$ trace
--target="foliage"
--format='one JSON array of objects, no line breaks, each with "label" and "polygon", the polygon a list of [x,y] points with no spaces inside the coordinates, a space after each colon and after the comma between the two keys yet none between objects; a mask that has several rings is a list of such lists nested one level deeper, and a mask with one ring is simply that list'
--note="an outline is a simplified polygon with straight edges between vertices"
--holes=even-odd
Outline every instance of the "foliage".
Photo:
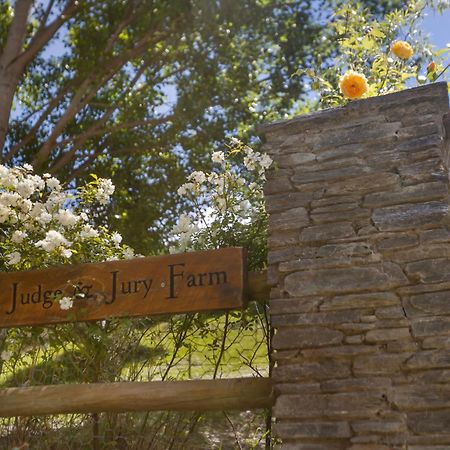
[{"label": "foliage", "polygon": [[[18,166],[10,169],[0,164],[0,271],[24,270],[44,268],[55,264],[93,262],[134,257],[134,251],[128,246],[121,244],[122,238],[119,233],[110,231],[106,224],[96,227],[94,219],[99,209],[103,208],[110,200],[110,196],[114,191],[114,186],[109,179],[102,179],[92,174],[92,181],[77,189],[64,189],[60,181],[49,174],[36,175],[30,165]],[[112,333],[110,337],[106,331],[110,327],[93,325],[81,325],[74,336],[69,332],[73,327],[53,328],[50,334],[38,328],[25,332],[13,329],[0,332],[0,369],[2,361],[9,361],[14,353],[16,360],[27,360],[28,352],[34,353],[43,345],[51,345],[51,354],[71,341],[82,347],[97,346],[96,355],[100,350],[99,340],[107,348],[110,341],[116,339],[119,335]],[[61,309],[70,309],[75,298],[61,296],[46,300],[46,307],[51,306],[54,301],[59,301]],[[101,339],[97,336],[100,329]],[[51,360],[43,357],[44,362]],[[84,333],[79,331],[84,327]]]},{"label": "foliage", "polygon": [[94,220],[98,210],[107,204],[114,189],[110,180],[96,177],[84,186],[71,190],[64,190],[60,181],[49,174],[41,176],[34,174],[31,166],[27,165],[10,169],[0,164],[0,271],[23,270],[45,267],[49,265],[68,263],[93,262],[135,256],[131,247],[121,245],[122,238],[119,233],[110,231],[106,225],[96,227]]},{"label": "foliage", "polygon": [[[93,323],[74,323],[45,327],[25,327],[0,330],[0,386],[52,384],[73,382],[84,383],[122,381],[215,378],[234,376],[266,376],[269,370],[268,357],[269,333],[265,305],[254,304],[243,312],[180,315],[132,320],[106,320]],[[110,232],[106,226],[96,228],[92,219],[107,203],[115,188],[110,181],[92,175],[92,181],[78,189],[64,190],[59,180],[47,174],[40,177],[28,165],[11,169],[0,165],[0,228],[3,234],[0,241],[2,262],[5,270],[47,267],[51,264],[96,261],[134,256],[132,250],[121,243],[121,235]],[[196,171],[189,177],[191,181],[180,188],[180,192],[191,190],[190,202],[203,201],[199,213],[209,212],[208,229],[204,227],[189,235],[190,248],[213,248],[224,245],[243,245],[251,237],[255,238],[254,266],[260,266],[265,259],[265,217],[261,188],[265,170],[272,163],[269,157],[254,151],[237,140],[227,152],[215,152],[212,157],[218,167],[207,176],[215,188],[214,192],[206,191],[206,174]],[[61,417],[56,425],[51,417],[33,418],[24,422],[21,429],[6,420],[0,423],[8,443],[22,435],[20,443],[27,441],[37,448],[45,448],[59,428],[70,429],[77,436],[71,439],[70,448],[78,448],[86,437],[87,429],[93,420],[92,448],[109,448],[117,437],[116,431],[108,429],[109,415],[93,415],[83,419],[72,416]],[[201,428],[202,415],[194,413],[186,417],[173,417],[180,422],[174,429],[167,425],[163,434],[156,425],[161,419],[161,414],[147,415],[138,429],[136,422],[128,433],[128,440],[137,448],[149,439],[166,442],[168,433],[174,433],[170,438],[181,444],[199,437],[193,430]],[[73,298],[59,298],[61,309],[71,308]],[[254,414],[253,418],[262,428],[264,415]],[[186,222],[183,218],[178,226],[178,231],[185,232]],[[256,443],[264,433],[261,429],[255,433]],[[232,155],[235,161],[225,160],[225,154]],[[52,430],[43,436],[39,428]],[[41,439],[36,442],[32,436],[41,433]],[[108,431],[100,438],[99,427]]]},{"label": "foliage", "polygon": [[[413,79],[419,84],[435,81],[444,73],[443,57],[450,49],[446,48],[434,53],[418,26],[429,3],[423,0],[410,0],[405,7],[388,13],[380,20],[360,3],[348,2],[336,11],[327,33],[327,41],[336,42],[338,50],[335,55],[331,66],[319,66],[319,70],[309,69],[297,72],[309,75],[312,81],[312,87],[320,92],[320,101],[323,106],[334,106],[345,104],[348,98],[358,98],[365,94],[370,97],[400,90],[410,86]],[[360,85],[354,97],[346,87],[347,82],[347,87]],[[367,89],[363,86],[364,80],[355,80],[354,76],[364,77],[367,81]],[[353,77],[352,84],[344,78]]]},{"label": "foliage", "polygon": [[[303,77],[292,77],[298,66],[315,67],[336,48],[322,39],[324,23],[334,4],[333,0],[251,0],[214,2],[209,0],[101,0],[23,0],[19,2],[3,0],[0,13],[0,136],[1,162],[8,165],[32,163],[38,173],[50,172],[65,181],[88,179],[90,171],[112,179],[118,194],[107,212],[114,226],[129,244],[142,253],[156,253],[163,250],[162,237],[175,221],[179,199],[175,192],[187,173],[194,170],[210,170],[208,156],[211,149],[217,150],[226,135],[251,135],[255,123],[272,120],[299,107],[307,94]],[[399,1],[370,1],[364,2],[380,14]]]},{"label": "foliage", "polygon": [[249,269],[259,269],[265,266],[266,260],[267,220],[262,189],[265,178],[265,171],[273,164],[269,155],[258,153],[235,137],[224,151],[217,151],[212,154],[213,171],[207,173],[200,171],[195,171],[188,176],[188,182],[179,187],[177,192],[191,204],[190,215],[182,214],[172,230],[172,236],[176,238],[175,245],[170,248],[173,253],[190,249],[202,249],[219,248],[227,246],[243,246],[250,250]]}]

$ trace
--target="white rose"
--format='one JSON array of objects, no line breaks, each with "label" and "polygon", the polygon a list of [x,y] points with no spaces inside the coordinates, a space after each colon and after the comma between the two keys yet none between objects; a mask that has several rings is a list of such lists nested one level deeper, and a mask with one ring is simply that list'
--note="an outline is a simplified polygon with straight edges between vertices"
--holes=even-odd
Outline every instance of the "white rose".
[{"label": "white rose", "polygon": [[66,227],[71,227],[75,225],[80,219],[80,217],[73,214],[70,210],[64,209],[60,209],[57,214],[56,217],[60,224]]},{"label": "white rose", "polygon": [[6,264],[10,265],[14,265],[20,262],[21,258],[21,254],[18,252],[16,251],[9,254],[5,256],[9,259],[6,262]]},{"label": "white rose", "polygon": [[21,200],[21,196],[17,193],[5,192],[0,194],[0,204],[2,204],[5,206],[13,206],[11,207],[17,206],[18,202]]},{"label": "white rose", "polygon": [[87,238],[93,238],[98,237],[99,233],[98,231],[88,224],[84,226],[80,233],[80,236],[82,239]]},{"label": "white rose", "polygon": [[111,238],[112,242],[117,246],[115,247],[119,246],[122,241],[122,237],[118,232],[114,232],[113,234],[112,232]]},{"label": "white rose", "polygon": [[188,215],[184,214],[182,214],[179,219],[176,225],[173,227],[172,232],[173,233],[177,234],[182,233],[192,233],[195,231],[196,227],[192,224],[190,219]]},{"label": "white rose", "polygon": [[61,185],[59,180],[57,178],[51,177],[46,180],[47,187],[52,190],[59,190],[61,189]]},{"label": "white rose", "polygon": [[37,189],[41,190],[45,189],[45,180],[38,175],[29,175],[28,177],[32,182],[36,190]]},{"label": "white rose", "polygon": [[206,182],[206,176],[204,172],[200,171],[194,171],[189,175],[188,179],[195,182],[199,184],[202,184],[205,180]]},{"label": "white rose", "polygon": [[22,212],[27,213],[32,209],[33,205],[33,203],[28,199],[23,199],[20,203],[20,205],[19,205]]},{"label": "white rose", "polygon": [[213,152],[212,157],[212,161],[215,163],[220,163],[224,162],[225,158],[224,152],[220,151],[215,151],[217,152]]},{"label": "white rose", "polygon": [[244,200],[240,202],[239,206],[241,211],[247,211],[251,208],[251,204],[249,200]]},{"label": "white rose", "polygon": [[61,255],[66,258],[70,258],[72,255],[72,251],[69,249],[62,248],[61,251]]},{"label": "white rose", "polygon": [[135,257],[135,254],[133,249],[129,247],[123,251],[123,255],[125,259],[131,259]]},{"label": "white rose", "polygon": [[9,218],[11,213],[11,209],[7,207],[0,204],[0,223],[2,223],[6,222]]},{"label": "white rose", "polygon": [[59,300],[60,308],[62,310],[68,310],[72,308],[73,304],[73,300],[69,297],[64,297]]},{"label": "white rose", "polygon": [[32,208],[30,212],[30,216],[34,218],[35,218],[41,215],[43,213],[41,212],[46,212],[44,205],[41,203],[35,203]]},{"label": "white rose", "polygon": [[23,240],[27,235],[27,233],[19,230],[15,230],[17,231],[14,231],[11,237],[12,242],[17,243],[21,243]]},{"label": "white rose", "polygon": [[45,239],[39,241],[35,243],[35,247],[40,247],[46,251],[50,252],[54,250],[58,247],[62,245],[62,246],[67,247],[72,244],[60,233],[55,230],[49,230],[46,234]]},{"label": "white rose", "polygon": [[265,154],[263,154],[260,159],[260,164],[264,169],[268,169],[271,165],[273,161],[269,155]]},{"label": "white rose", "polygon": [[100,179],[99,183],[95,197],[98,202],[103,205],[105,205],[109,202],[110,198],[110,197],[113,193],[115,189],[115,187],[111,181],[110,179]]},{"label": "white rose", "polygon": [[17,190],[18,194],[24,198],[29,198],[34,191],[34,185],[32,181],[30,180],[24,180],[20,182],[19,182],[16,187],[16,192]]},{"label": "white rose", "polygon": [[36,221],[43,225],[48,224],[52,219],[52,215],[47,212],[42,212],[36,219]]},{"label": "white rose", "polygon": [[0,354],[0,359],[6,362],[10,360],[12,356],[12,352],[4,350]]},{"label": "white rose", "polygon": [[106,195],[111,195],[113,194],[115,190],[115,186],[114,185],[110,179],[101,179],[99,184],[99,188],[103,190]]}]

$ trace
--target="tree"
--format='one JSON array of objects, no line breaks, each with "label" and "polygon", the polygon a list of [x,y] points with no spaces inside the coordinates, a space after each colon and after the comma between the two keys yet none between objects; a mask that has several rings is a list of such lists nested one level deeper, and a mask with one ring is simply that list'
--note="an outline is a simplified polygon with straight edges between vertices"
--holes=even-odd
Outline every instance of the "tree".
[{"label": "tree", "polygon": [[[1,163],[10,165],[29,161],[39,173],[50,172],[75,185],[91,172],[113,178],[119,194],[112,210],[116,228],[122,231],[127,242],[144,252],[155,252],[162,248],[162,231],[171,222],[178,203],[176,189],[184,180],[186,170],[208,165],[207,155],[221,144],[227,134],[234,133],[246,136],[256,123],[280,117],[285,112],[294,110],[306,97],[302,76],[291,77],[299,67],[314,67],[318,55],[323,56],[333,51],[333,43],[322,41],[323,14],[328,15],[332,1],[232,0],[36,0],[2,1],[0,6],[0,135]],[[395,2],[365,2],[381,13]]]}]

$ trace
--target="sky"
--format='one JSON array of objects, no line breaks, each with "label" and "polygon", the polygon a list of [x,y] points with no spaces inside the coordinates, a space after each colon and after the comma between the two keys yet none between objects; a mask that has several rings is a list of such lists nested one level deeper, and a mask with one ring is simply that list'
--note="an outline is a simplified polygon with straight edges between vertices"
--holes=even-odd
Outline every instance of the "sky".
[{"label": "sky", "polygon": [[[444,48],[448,43],[450,47],[450,9],[447,9],[442,15],[428,9],[426,18],[423,23],[423,27],[424,31],[428,33],[430,37],[430,42],[438,49]],[[450,77],[447,73],[447,79],[450,79]],[[450,60],[449,56],[447,59]]]},{"label": "sky", "polygon": [[423,24],[423,28],[430,34],[431,40],[436,46],[440,48],[444,47],[448,43],[450,43],[450,10],[446,10],[442,15],[433,11],[429,9],[427,11],[427,16]]}]

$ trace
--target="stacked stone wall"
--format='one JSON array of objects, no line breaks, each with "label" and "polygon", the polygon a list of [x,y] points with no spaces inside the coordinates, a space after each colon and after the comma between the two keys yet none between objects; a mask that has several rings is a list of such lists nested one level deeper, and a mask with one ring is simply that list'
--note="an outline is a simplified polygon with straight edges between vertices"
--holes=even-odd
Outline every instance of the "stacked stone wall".
[{"label": "stacked stone wall", "polygon": [[446,82],[355,102],[346,106],[264,126],[265,149],[275,160],[278,168],[270,174],[265,190],[270,229],[268,278],[272,288],[270,306],[272,323],[275,329],[274,346],[275,431],[286,450],[313,450],[338,449],[367,450],[407,449],[414,450],[450,450],[450,234],[448,214],[449,162],[450,147],[445,131],[449,106]]}]

